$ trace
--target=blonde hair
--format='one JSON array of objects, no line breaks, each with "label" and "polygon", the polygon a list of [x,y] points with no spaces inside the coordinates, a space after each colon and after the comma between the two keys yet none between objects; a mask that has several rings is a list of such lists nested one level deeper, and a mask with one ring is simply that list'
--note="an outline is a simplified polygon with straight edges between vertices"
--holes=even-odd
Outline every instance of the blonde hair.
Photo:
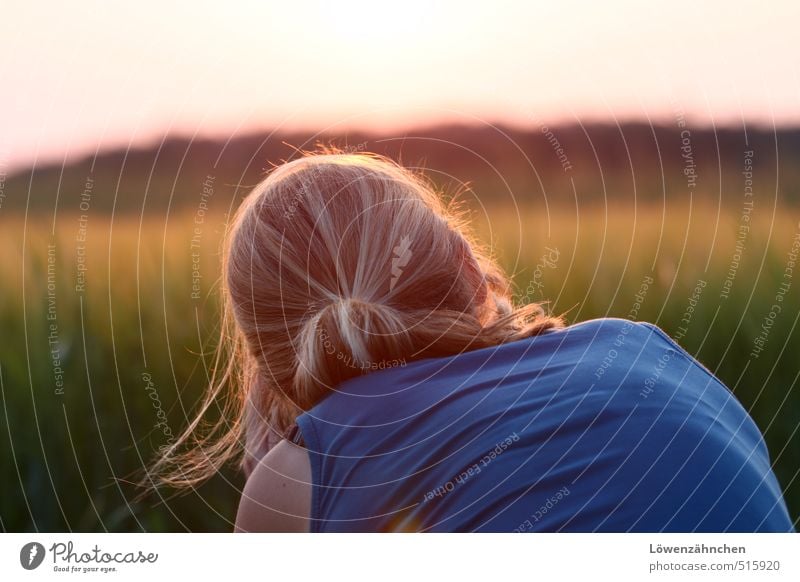
[{"label": "blonde hair", "polygon": [[[225,330],[216,360],[213,380],[195,420],[152,467],[151,473],[160,483],[178,487],[195,485],[216,473],[228,461],[241,457],[246,474],[302,412],[308,410],[348,379],[374,370],[423,358],[445,356],[528,337],[564,324],[560,318],[546,315],[541,305],[534,302],[515,309],[506,276],[470,236],[462,215],[446,208],[432,186],[422,178],[383,157],[369,154],[351,155],[327,151],[288,162],[274,169],[247,197],[233,219],[224,244],[222,288]],[[219,419],[202,431],[205,416],[221,405]]]}]

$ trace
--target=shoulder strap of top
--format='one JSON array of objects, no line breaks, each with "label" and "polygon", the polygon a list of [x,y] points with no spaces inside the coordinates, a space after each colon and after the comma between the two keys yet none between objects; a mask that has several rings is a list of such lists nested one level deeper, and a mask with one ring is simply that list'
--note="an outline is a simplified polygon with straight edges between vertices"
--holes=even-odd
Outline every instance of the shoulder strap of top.
[{"label": "shoulder strap of top", "polygon": [[299,429],[297,423],[292,423],[286,430],[284,433],[283,438],[293,443],[298,446],[305,448],[305,443],[302,434]]}]

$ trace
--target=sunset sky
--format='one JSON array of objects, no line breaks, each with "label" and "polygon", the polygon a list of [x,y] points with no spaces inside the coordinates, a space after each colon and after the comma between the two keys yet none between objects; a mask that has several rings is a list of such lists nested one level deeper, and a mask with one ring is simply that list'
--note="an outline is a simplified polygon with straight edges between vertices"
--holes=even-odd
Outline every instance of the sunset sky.
[{"label": "sunset sky", "polygon": [[797,41],[800,2],[779,2],[664,2],[657,8],[646,2],[471,2],[442,0],[437,2],[169,2],[40,2],[4,0],[0,28],[0,163],[7,168],[82,155],[103,147],[146,144],[167,134],[226,136],[266,128],[327,130],[361,127],[400,132],[415,126],[442,121],[530,125],[541,122],[643,119],[669,123],[677,107],[685,110],[688,118],[700,124],[800,124],[800,46]]}]

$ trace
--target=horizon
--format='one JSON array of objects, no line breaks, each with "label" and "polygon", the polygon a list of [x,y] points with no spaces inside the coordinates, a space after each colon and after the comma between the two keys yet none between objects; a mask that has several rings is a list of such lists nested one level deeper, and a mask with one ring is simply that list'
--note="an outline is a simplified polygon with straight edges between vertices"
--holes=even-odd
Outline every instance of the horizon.
[{"label": "horizon", "polygon": [[179,1],[122,6],[93,1],[72,5],[27,3],[15,0],[6,9],[3,58],[0,66],[6,86],[15,88],[0,94],[0,166],[13,169],[60,162],[100,151],[156,143],[166,135],[202,136],[217,139],[272,130],[401,132],[457,122],[522,126],[628,122],[668,124],[679,109],[695,127],[760,124],[769,127],[800,127],[798,52],[793,45],[793,28],[800,19],[800,7],[788,1],[753,9],[746,3],[715,2],[698,7],[686,2],[656,7],[620,0],[598,6],[527,4],[462,5],[451,0],[403,5],[357,2],[333,7],[321,2],[274,4],[244,3],[222,11],[207,2],[193,3],[188,11]]},{"label": "horizon", "polygon": [[[502,122],[473,123],[441,120],[395,128],[390,131],[372,126],[355,126],[344,128],[340,131],[320,131],[313,128],[295,127],[284,129],[249,127],[234,135],[225,132],[217,133],[198,133],[192,136],[189,132],[175,131],[160,136],[156,134],[130,142],[108,143],[93,150],[89,148],[68,152],[62,157],[43,158],[17,164],[9,163],[0,148],[0,175],[10,178],[36,170],[79,164],[87,160],[123,153],[152,151],[170,142],[192,143],[205,142],[216,144],[269,136],[280,138],[295,136],[317,138],[321,141],[343,139],[351,135],[366,136],[378,141],[389,139],[403,140],[413,137],[413,133],[436,133],[454,129],[474,130],[493,129],[502,133],[506,131],[537,134],[545,128],[556,133],[577,127],[590,128],[619,128],[648,127],[657,130],[674,130],[678,127],[674,120],[619,119],[614,122],[600,118],[569,121],[558,121],[552,124],[537,123],[529,124]],[[800,122],[772,126],[761,121],[744,119],[738,124],[730,123],[704,124],[693,121],[687,116],[686,124],[691,127],[691,132],[772,132],[779,133],[800,131]],[[296,144],[286,144],[291,148]]]}]

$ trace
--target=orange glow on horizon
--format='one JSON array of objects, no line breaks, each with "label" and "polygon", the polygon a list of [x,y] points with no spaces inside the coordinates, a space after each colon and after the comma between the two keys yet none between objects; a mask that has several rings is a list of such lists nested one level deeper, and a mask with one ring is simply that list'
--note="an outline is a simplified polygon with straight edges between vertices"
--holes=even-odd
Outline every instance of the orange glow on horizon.
[{"label": "orange glow on horizon", "polygon": [[4,44],[0,69],[7,91],[0,92],[0,151],[8,150],[8,164],[26,164],[36,159],[59,159],[74,152],[157,139],[166,133],[228,135],[265,128],[326,130],[352,127],[392,131],[440,122],[530,124],[541,122],[632,119],[669,121],[677,107],[700,123],[800,123],[799,55],[793,40],[800,9],[794,2],[773,3],[757,9],[743,2],[674,3],[658,8],[624,0],[598,4],[501,2],[472,5],[450,0],[431,2],[317,2],[217,4],[164,2],[123,5],[100,2],[39,6],[17,0],[5,8]]}]

